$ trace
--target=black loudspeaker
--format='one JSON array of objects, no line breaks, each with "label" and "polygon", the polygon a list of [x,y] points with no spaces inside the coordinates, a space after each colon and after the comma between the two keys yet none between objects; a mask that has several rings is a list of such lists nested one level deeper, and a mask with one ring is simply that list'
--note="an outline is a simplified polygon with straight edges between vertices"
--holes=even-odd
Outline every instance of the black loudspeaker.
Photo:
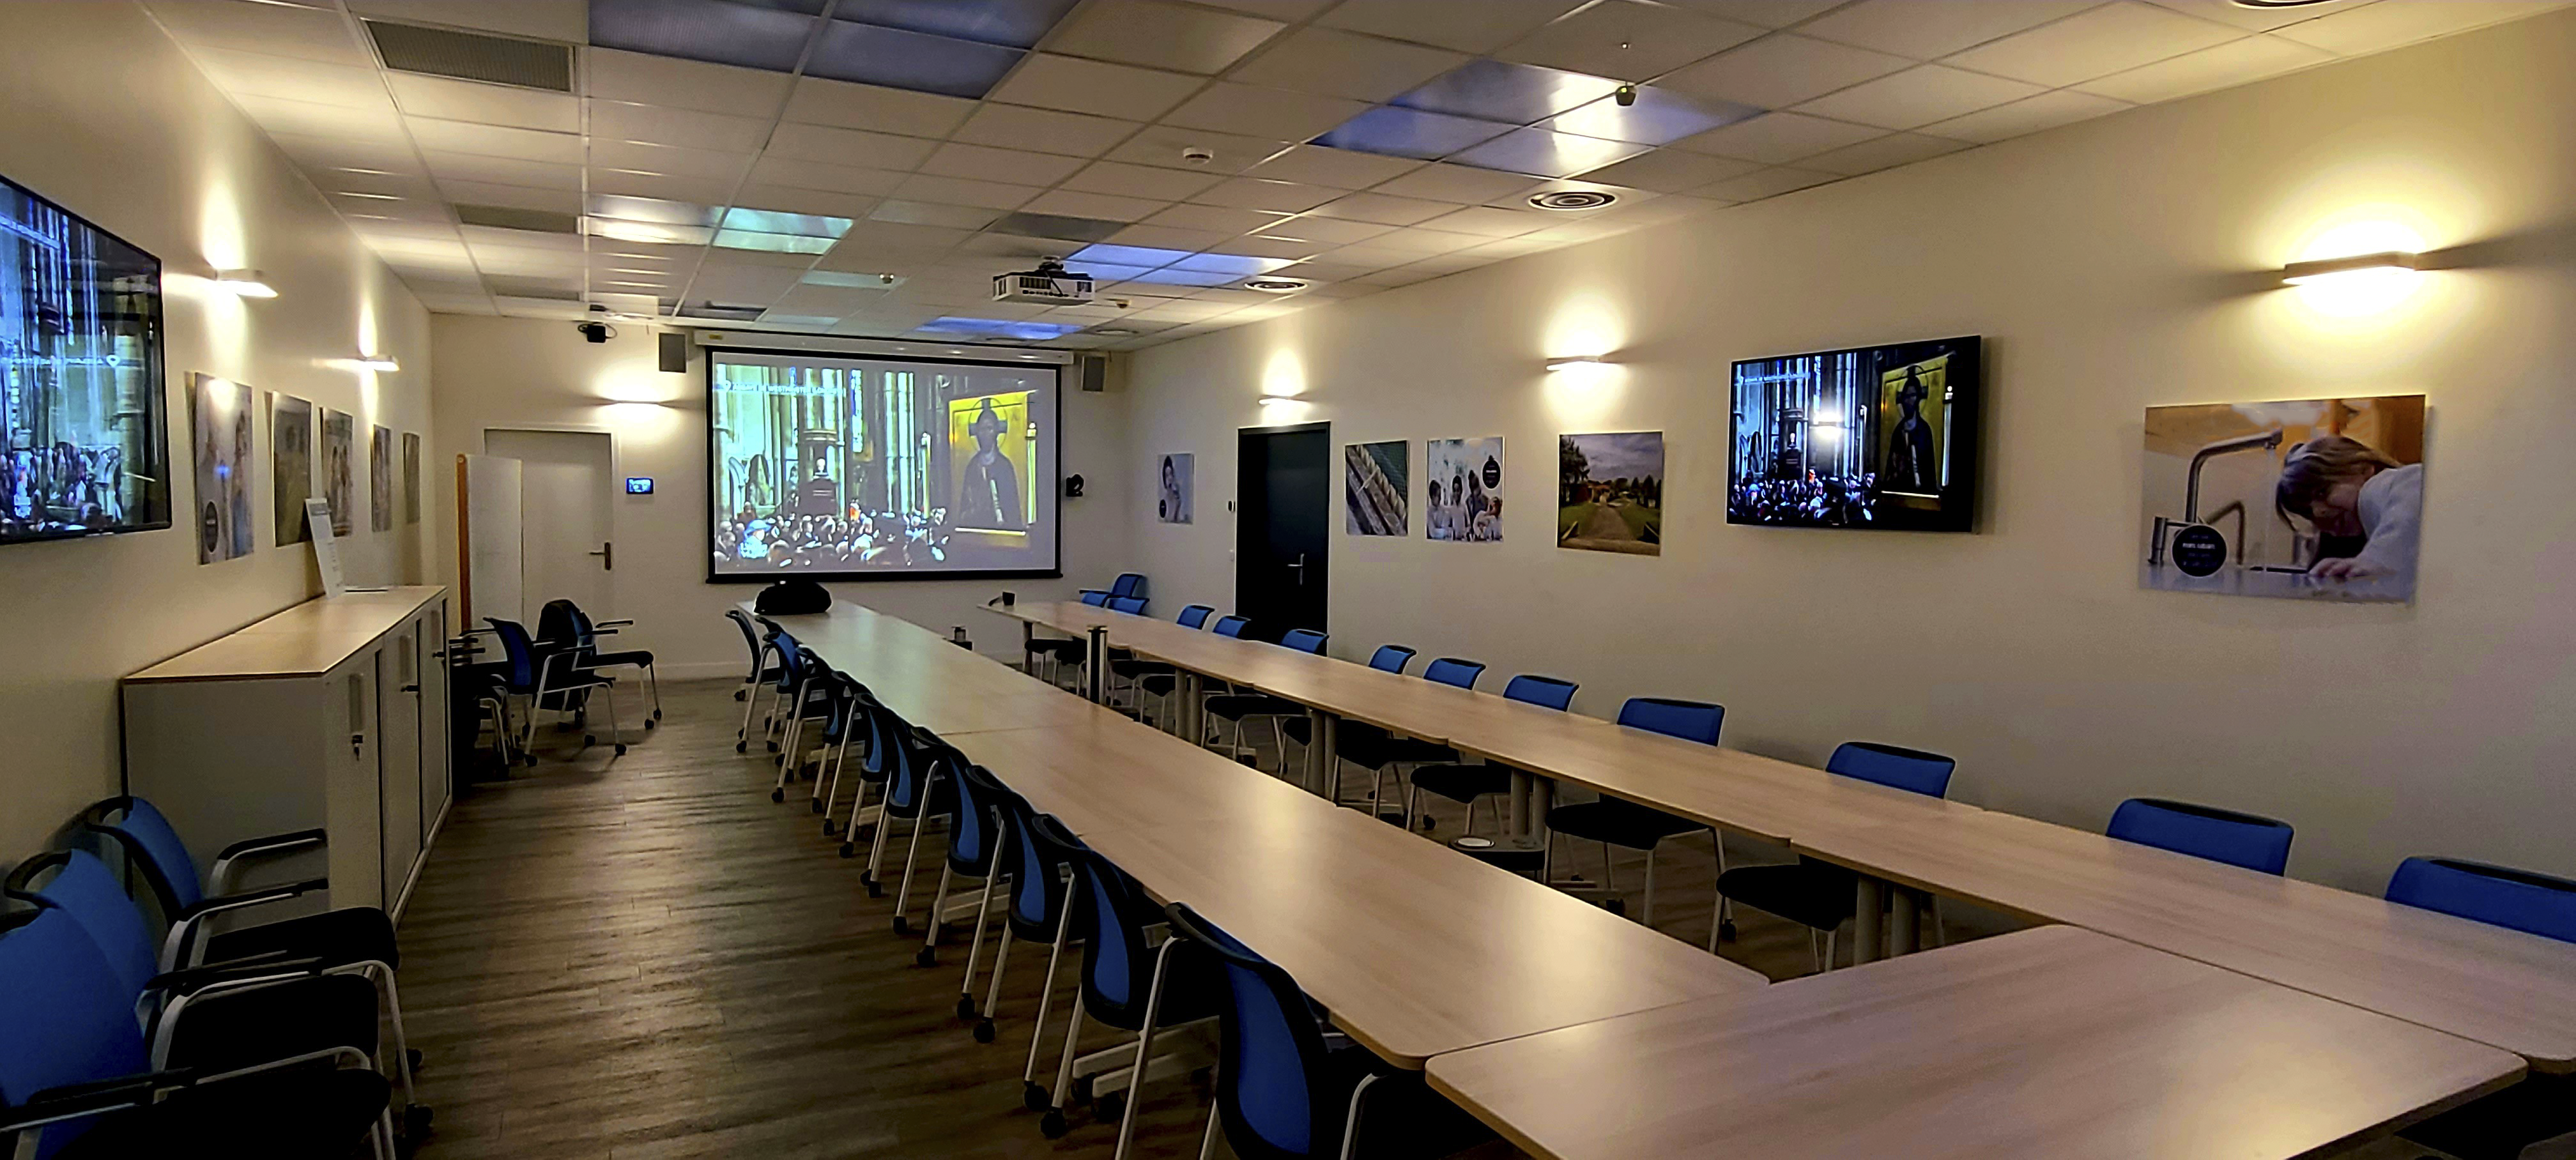
[{"label": "black loudspeaker", "polygon": [[665,331],[659,334],[659,370],[666,373],[684,373],[687,368],[687,335],[680,331]]},{"label": "black loudspeaker", "polygon": [[1076,358],[1076,369],[1079,386],[1082,391],[1096,393],[1106,391],[1106,357],[1099,355],[1083,355]]}]

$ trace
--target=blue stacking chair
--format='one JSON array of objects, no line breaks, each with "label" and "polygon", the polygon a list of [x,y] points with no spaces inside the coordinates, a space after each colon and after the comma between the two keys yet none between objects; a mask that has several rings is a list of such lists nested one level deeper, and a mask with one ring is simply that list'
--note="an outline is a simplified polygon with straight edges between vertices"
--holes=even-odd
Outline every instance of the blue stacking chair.
[{"label": "blue stacking chair", "polygon": [[[1226,693],[1210,697],[1206,702],[1208,713],[1233,725],[1233,750],[1239,758],[1252,761],[1254,754],[1243,742],[1243,726],[1249,718],[1266,717],[1272,720],[1276,748],[1281,760],[1281,774],[1286,774],[1286,733],[1279,723],[1287,717],[1304,717],[1307,707],[1292,700],[1259,693]],[[1327,641],[1326,634],[1314,630],[1296,629],[1284,633],[1278,644],[1291,650],[1320,655]]]},{"label": "blue stacking chair", "polygon": [[1091,596],[1098,595],[1104,599],[1118,597],[1133,597],[1146,595],[1146,579],[1142,574],[1124,573],[1119,575],[1108,589],[1082,589],[1081,593],[1088,603]]},{"label": "blue stacking chair", "polygon": [[1228,615],[1218,618],[1211,630],[1217,635],[1232,638],[1241,638],[1249,623],[1246,618],[1234,615]]},{"label": "blue stacking chair", "polygon": [[[233,1071],[150,1071],[148,1044],[121,974],[73,915],[56,906],[42,905],[0,916],[0,1141],[12,1142],[14,1154],[44,1160],[136,1160],[217,1155],[261,1157],[265,1160],[341,1160],[366,1140],[381,1158],[394,1155],[387,1115],[392,1089],[356,1049],[333,1049],[302,1060],[266,1061]],[[196,1018],[217,1018],[222,999],[209,999]]]},{"label": "blue stacking chair", "polygon": [[2292,827],[2271,818],[2165,799],[2133,798],[2118,806],[2106,830],[2107,836],[2274,875],[2284,874],[2293,836]]},{"label": "blue stacking chair", "polygon": [[1416,650],[1402,645],[1389,644],[1380,646],[1373,654],[1368,664],[1371,669],[1400,675],[1416,654]]},{"label": "blue stacking chair", "polygon": [[[1416,738],[1396,738],[1380,727],[1346,719],[1336,729],[1335,763],[1328,796],[1339,802],[1340,764],[1355,764],[1372,771],[1373,777],[1368,809],[1375,815],[1396,824],[1406,824],[1407,818],[1387,815],[1382,806],[1386,776],[1399,765],[1451,764],[1461,759],[1451,746]],[[1471,690],[1486,667],[1483,663],[1446,656],[1432,660],[1422,672],[1422,679]],[[1301,745],[1310,744],[1310,732],[1302,719],[1286,722],[1286,735]],[[1399,773],[1399,789],[1405,788]]]},{"label": "blue stacking chair", "polygon": [[936,946],[943,927],[952,882],[958,879],[977,880],[981,885],[974,904],[976,918],[965,978],[956,1007],[957,1018],[967,1021],[975,1016],[972,988],[998,877],[997,862],[1003,843],[1002,795],[1007,792],[989,771],[966,760],[962,753],[943,747],[939,760],[953,780],[956,806],[949,835],[948,849],[933,896],[922,947],[916,956],[916,966],[937,966]]},{"label": "blue stacking chair", "polygon": [[749,658],[749,669],[742,686],[734,691],[734,699],[745,703],[745,717],[737,733],[737,752],[745,751],[753,693],[764,680],[773,680],[777,677],[773,669],[765,664],[769,658],[769,651],[760,629],[755,626],[752,617],[738,608],[726,609],[725,616],[737,626],[743,637]]},{"label": "blue stacking chair", "polygon": [[[1167,726],[1170,716],[1169,699],[1178,684],[1177,670],[1167,663],[1141,660],[1129,655],[1113,656],[1111,666],[1113,675],[1126,678],[1139,696],[1138,715],[1142,718],[1141,697],[1154,697]],[[1193,604],[1185,607],[1174,622],[1185,629],[1203,629],[1215,610],[1209,605]]]},{"label": "blue stacking chair", "polygon": [[[489,669],[506,698],[524,698],[528,706],[517,747],[527,765],[537,763],[533,748],[537,715],[543,710],[577,714],[585,711],[591,692],[605,693],[613,738],[623,736],[614,693],[615,680],[591,670],[551,663],[554,657],[542,650],[519,622],[486,617],[490,630],[502,645],[504,662]],[[620,756],[626,752],[626,743],[616,740],[613,751]],[[584,747],[597,744],[596,734],[584,734]]]},{"label": "blue stacking chair", "polygon": [[1014,941],[1050,941],[1060,923],[1069,858],[1053,856],[1048,846],[1028,833],[1037,814],[1027,801],[981,766],[971,765],[966,768],[962,785],[992,810],[995,851],[986,895],[996,888],[1002,892],[1004,924],[999,934],[989,987],[979,1008],[972,1000],[988,906],[978,914],[976,935],[961,986],[960,1019],[972,1020],[972,1033],[978,1042],[992,1043],[996,1035],[994,1018],[1010,949]]},{"label": "blue stacking chair", "polygon": [[1143,597],[1112,597],[1108,603],[1108,607],[1117,612],[1133,615],[1146,615],[1149,601]]},{"label": "blue stacking chair", "polygon": [[[859,765],[860,785],[853,798],[853,813],[841,830],[843,840],[839,852],[842,858],[854,857],[859,828],[873,824],[875,831],[883,832],[887,816],[886,798],[891,796],[895,770],[909,759],[910,749],[897,740],[913,727],[863,688],[853,711],[856,720],[849,731],[866,736]],[[879,787],[880,799],[873,811],[865,805],[870,784]],[[863,882],[873,882],[874,858],[869,868],[861,874]]]},{"label": "blue stacking chair", "polygon": [[1109,593],[1101,591],[1084,591],[1080,598],[1083,604],[1095,607],[1106,607],[1110,599]]},{"label": "blue stacking chair", "polygon": [[872,897],[882,897],[885,887],[880,875],[894,820],[912,822],[902,884],[892,925],[899,936],[912,933],[905,909],[913,867],[917,860],[920,835],[931,823],[945,818],[953,811],[954,793],[932,759],[930,747],[938,744],[936,737],[887,711],[886,740],[889,752],[887,783],[867,865],[860,878]]},{"label": "blue stacking chair", "polygon": [[1493,1136],[1476,1120],[1430,1090],[1420,1073],[1392,1068],[1330,1027],[1319,1009],[1288,973],[1178,902],[1165,910],[1174,937],[1162,948],[1168,975],[1212,973],[1220,986],[1219,1045],[1215,1103],[1200,1154],[1209,1155],[1220,1127],[1232,1154],[1242,1160],[1304,1160],[1353,1157],[1365,1127],[1373,1154],[1453,1155]]},{"label": "blue stacking chair", "polygon": [[[1434,829],[1432,818],[1417,814],[1417,792],[1427,792],[1467,805],[1466,833],[1473,833],[1474,805],[1480,799],[1510,791],[1513,768],[1499,764],[1472,765],[1446,763],[1418,766],[1410,772],[1406,808],[1408,817],[1420,816],[1421,829]],[[1534,674],[1522,674],[1508,682],[1503,695],[1507,699],[1561,711],[1566,710],[1578,687],[1575,682]]]},{"label": "blue stacking chair", "polygon": [[2576,942],[2576,880],[2459,859],[2411,857],[2402,862],[2386,887],[2387,900],[2567,942]]},{"label": "blue stacking chair", "polygon": [[[832,726],[846,710],[840,699],[846,686],[837,673],[819,654],[800,644],[789,651],[797,687],[792,702],[797,708],[786,717],[783,739],[777,744],[779,773],[772,795],[773,802],[784,802],[787,784],[803,776],[807,762],[806,744],[810,738],[805,723],[816,722],[827,745],[836,739]],[[813,808],[820,813],[819,803]]]},{"label": "blue stacking chair", "polygon": [[[1832,968],[1839,925],[1855,917],[1857,877],[1848,869],[1802,856],[1799,863],[1745,867],[1722,871],[1717,882],[1721,908],[1730,900],[1796,921],[1824,937],[1818,970]],[[1839,747],[1827,763],[1826,771],[1932,797],[1944,797],[1955,766],[1954,759],[1926,752],[1870,742],[1848,742]],[[1863,920],[1877,922],[1877,914]]]},{"label": "blue stacking chair", "polygon": [[[1101,1074],[1120,1072],[1122,1063],[1148,1061],[1154,1031],[1214,1018],[1217,1000],[1210,980],[1193,973],[1157,991],[1154,955],[1148,933],[1166,920],[1140,885],[1107,858],[1083,847],[1071,850],[1076,868],[1072,934],[1085,944],[1078,988],[1065,1037],[1050,1108],[1041,1119],[1041,1131],[1050,1139],[1061,1138],[1070,1128],[1063,1110],[1069,1102],[1091,1101],[1101,1122],[1117,1116],[1147,1072],[1141,1065],[1125,1072],[1126,1090],[1112,1095],[1098,1090]],[[1137,1046],[1122,1046],[1079,1057],[1078,1046],[1086,1016],[1113,1028],[1138,1033]]]},{"label": "blue stacking chair", "polygon": [[[1078,853],[1087,848],[1055,816],[1032,812],[1014,820],[1006,839],[1013,844],[1004,859],[1014,867],[1014,886],[1009,917],[1014,938],[1051,943],[1049,963],[1033,1019],[1031,1040],[1023,1072],[1023,1104],[1031,1112],[1044,1112],[1054,1105],[1049,1089],[1035,1081],[1047,1016],[1064,952],[1072,937],[1074,888],[1079,879]],[[1000,966],[997,960],[995,987],[998,991]],[[988,1001],[986,1014],[988,1022],[993,1010]],[[1029,809],[1025,800],[1018,800],[1021,809]]]},{"label": "blue stacking chair", "polygon": [[[1700,822],[1617,798],[1604,797],[1595,802],[1558,806],[1548,816],[1549,835],[1546,862],[1552,873],[1554,837],[1560,835],[1593,840],[1602,844],[1603,892],[1615,892],[1611,846],[1643,851],[1646,856],[1646,886],[1640,921],[1652,926],[1655,889],[1657,847],[1667,838],[1711,828]],[[1706,745],[1717,745],[1726,711],[1718,704],[1675,699],[1638,697],[1624,702],[1617,723]],[[1710,830],[1719,875],[1725,874],[1723,845]],[[1710,947],[1713,953],[1724,927],[1722,896],[1717,930],[1712,932]],[[1613,909],[1623,909],[1624,902],[1612,894]]]},{"label": "blue stacking chair", "polygon": [[[867,704],[875,700],[873,694],[864,684],[845,673],[833,670],[828,677],[834,711],[823,727],[821,748],[816,765],[814,808],[823,815],[822,834],[828,838],[840,832],[842,826],[834,818],[838,800],[838,791],[852,742],[873,736]],[[853,820],[865,804],[867,745],[862,745],[863,772],[853,803]]]},{"label": "blue stacking chair", "polygon": [[[372,1057],[378,1049],[379,998],[374,984],[362,975],[334,969],[318,960],[287,961],[271,958],[160,973],[155,939],[143,910],[95,853],[77,849],[46,851],[19,864],[0,891],[26,904],[57,908],[74,919],[108,961],[117,987],[142,1021],[153,1069],[186,1068],[209,1074],[346,1049]],[[409,1072],[402,1070],[413,1133],[427,1126],[429,1111],[410,1095]]]}]

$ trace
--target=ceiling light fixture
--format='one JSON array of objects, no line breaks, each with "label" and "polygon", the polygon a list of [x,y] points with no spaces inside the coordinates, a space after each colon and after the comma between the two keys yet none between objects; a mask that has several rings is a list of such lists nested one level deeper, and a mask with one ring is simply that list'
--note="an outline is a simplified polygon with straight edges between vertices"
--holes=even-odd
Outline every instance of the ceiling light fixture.
[{"label": "ceiling light fixture", "polygon": [[1290,395],[1265,393],[1258,398],[1259,405],[1267,407],[1291,403],[1300,401],[1297,397]]},{"label": "ceiling light fixture", "polygon": [[1617,195],[1603,190],[1570,189],[1544,192],[1531,195],[1527,200],[1532,207],[1543,210],[1569,212],[1602,208],[1617,202]]},{"label": "ceiling light fixture", "polygon": [[1544,367],[1550,372],[1557,372],[1587,368],[1604,367],[1612,365],[1609,360],[1596,356],[1580,356],[1549,360]]},{"label": "ceiling light fixture", "polygon": [[2236,7],[2258,10],[2280,9],[2306,7],[2335,2],[2335,0],[2230,0]]},{"label": "ceiling light fixture", "polygon": [[401,196],[367,192],[342,190],[336,192],[337,196],[369,200],[396,201],[405,200]]},{"label": "ceiling light fixture", "polygon": [[1244,280],[1241,284],[1244,289],[1268,294],[1283,294],[1306,288],[1311,284],[1301,279],[1268,277],[1256,277]]},{"label": "ceiling light fixture", "polygon": [[213,281],[217,288],[243,298],[275,298],[278,292],[267,282],[265,274],[258,270],[239,269],[217,271]]},{"label": "ceiling light fixture", "polygon": [[378,372],[394,372],[400,369],[398,361],[390,355],[361,353],[352,363],[355,369]]},{"label": "ceiling light fixture", "polygon": [[2418,271],[2418,255],[2400,250],[2341,258],[2293,263],[2282,269],[2283,284],[2298,285],[2350,277],[2381,277],[2410,275]]}]

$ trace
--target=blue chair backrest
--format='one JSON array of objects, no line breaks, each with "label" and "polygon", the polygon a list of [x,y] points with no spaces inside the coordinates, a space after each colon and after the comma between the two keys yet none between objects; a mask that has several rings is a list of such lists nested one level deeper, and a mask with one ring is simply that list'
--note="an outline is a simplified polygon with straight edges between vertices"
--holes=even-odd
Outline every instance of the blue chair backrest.
[{"label": "blue chair backrest", "polygon": [[1081,982],[1084,1008],[1093,1018],[1126,1031],[1142,1027],[1154,960],[1145,943],[1147,929],[1163,921],[1163,913],[1152,905],[1143,888],[1108,859],[1086,849],[1078,853],[1081,902],[1075,918],[1075,934],[1086,942]]},{"label": "blue chair backrest", "polygon": [[1215,624],[1213,630],[1216,635],[1235,638],[1240,638],[1248,624],[1248,619],[1238,616],[1229,615],[1220,618]]},{"label": "blue chair backrest", "polygon": [[132,864],[143,871],[147,883],[154,889],[165,915],[173,918],[197,906],[204,899],[203,886],[195,861],[169,821],[147,801],[138,797],[118,797],[99,802],[83,812],[82,824],[119,845]]},{"label": "blue chair backrest", "polygon": [[779,692],[790,695],[794,693],[803,676],[802,658],[808,651],[791,635],[782,630],[774,634],[773,644],[779,655],[777,688]]},{"label": "blue chair backrest", "polygon": [[1312,630],[1298,629],[1285,632],[1280,642],[1282,646],[1299,651],[1315,654],[1321,654],[1327,641],[1326,634]]},{"label": "blue chair backrest", "polygon": [[[43,907],[0,919],[0,1105],[16,1105],[47,1089],[142,1073],[148,1070],[148,1054],[133,1007],[135,995],[120,988],[117,974],[74,917],[57,908]],[[43,1130],[36,1155],[48,1157],[76,1138],[91,1124],[84,1120],[54,1124]]]},{"label": "blue chair backrest", "polygon": [[1726,710],[1718,704],[1667,698],[1636,697],[1624,702],[1618,718],[1618,724],[1708,745],[1718,744]]},{"label": "blue chair backrest", "polygon": [[895,817],[918,818],[926,808],[932,816],[938,816],[952,791],[943,791],[943,785],[951,777],[943,768],[942,756],[946,744],[914,727],[907,725],[897,733],[894,745],[895,768],[889,779],[886,795],[886,810]]},{"label": "blue chair backrest", "polygon": [[1827,772],[1868,781],[1933,797],[1943,797],[1955,766],[1954,759],[1931,753],[1873,742],[1848,742],[1839,746],[1826,765]]},{"label": "blue chair backrest", "polygon": [[738,608],[726,610],[725,614],[727,618],[737,624],[745,639],[746,647],[755,657],[760,652],[761,642],[750,617]]},{"label": "blue chair backrest", "polygon": [[1087,591],[1082,594],[1081,599],[1083,604],[1096,607],[1105,607],[1109,599],[1109,593],[1096,591]]},{"label": "blue chair backrest", "polygon": [[1135,615],[1145,615],[1148,604],[1147,599],[1142,597],[1120,596],[1112,596],[1107,605],[1114,611]]},{"label": "blue chair backrest", "polygon": [[1330,1097],[1321,1090],[1328,1053],[1313,1005],[1291,976],[1185,906],[1176,903],[1165,912],[1176,937],[1186,940],[1184,946],[1213,962],[1225,984],[1225,1001],[1219,1009],[1220,1051],[1216,1075],[1218,1107],[1231,1152],[1245,1160],[1283,1160],[1332,1154],[1331,1122],[1343,1108],[1325,1106]]},{"label": "blue chair backrest", "polygon": [[1385,672],[1401,674],[1417,651],[1403,645],[1382,645],[1377,649],[1368,663],[1370,668]]},{"label": "blue chair backrest", "polygon": [[1575,683],[1555,678],[1531,674],[1516,675],[1507,685],[1503,695],[1507,699],[1563,710],[1567,708],[1578,687]]},{"label": "blue chair backrest", "polygon": [[2385,895],[2391,901],[2569,942],[2576,942],[2576,881],[2527,871],[2462,860],[2414,857],[2406,859],[2393,875]]},{"label": "blue chair backrest", "polygon": [[999,798],[1006,791],[988,770],[967,761],[962,754],[950,749],[941,755],[942,767],[952,772],[957,802],[949,843],[948,863],[956,873],[972,877],[983,877],[991,870],[1001,833]]},{"label": "blue chair backrest", "polygon": [[1471,690],[1485,668],[1483,663],[1453,658],[1437,658],[1427,666],[1422,675],[1424,679]]},{"label": "blue chair backrest", "polygon": [[59,909],[77,922],[106,958],[119,984],[130,995],[141,995],[157,972],[158,947],[145,915],[102,860],[86,850],[43,853],[23,863],[10,875],[11,895]]},{"label": "blue chair backrest", "polygon": [[504,679],[510,691],[522,695],[534,692],[538,678],[536,655],[533,643],[526,629],[517,622],[496,618],[485,618],[502,646],[507,670]]},{"label": "blue chair backrest", "polygon": [[1216,611],[1210,606],[1194,604],[1185,607],[1177,617],[1176,623],[1185,628],[1200,629],[1204,627],[1209,618]]},{"label": "blue chair backrest", "polygon": [[1146,579],[1142,574],[1132,573],[1125,573],[1118,576],[1108,591],[1109,596],[1123,597],[1142,596],[1145,590]]},{"label": "blue chair backrest", "polygon": [[1053,816],[1038,813],[1016,793],[1006,793],[1003,799],[1005,826],[1003,864],[1010,868],[1012,886],[1008,918],[1016,935],[1025,940],[1051,942],[1057,937],[1059,923],[1069,890],[1063,872],[1074,864],[1083,844]]},{"label": "blue chair backrest", "polygon": [[2110,837],[2275,875],[2283,874],[2293,838],[2292,827],[2273,819],[2179,801],[2139,798],[2124,801],[2116,810],[2105,832]]}]

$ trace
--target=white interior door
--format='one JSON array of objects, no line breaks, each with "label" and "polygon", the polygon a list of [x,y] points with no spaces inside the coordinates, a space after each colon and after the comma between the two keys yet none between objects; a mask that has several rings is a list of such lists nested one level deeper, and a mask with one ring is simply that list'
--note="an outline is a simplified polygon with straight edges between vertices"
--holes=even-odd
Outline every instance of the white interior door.
[{"label": "white interior door", "polygon": [[571,599],[595,620],[613,617],[612,486],[615,482],[611,439],[606,433],[499,429],[485,430],[486,453],[522,462],[526,607],[531,615],[552,599]]},{"label": "white interior door", "polygon": [[517,459],[483,455],[461,455],[459,473],[460,530],[464,541],[463,614],[466,628],[481,628],[486,618],[498,618],[526,623],[523,496],[523,464]]}]

